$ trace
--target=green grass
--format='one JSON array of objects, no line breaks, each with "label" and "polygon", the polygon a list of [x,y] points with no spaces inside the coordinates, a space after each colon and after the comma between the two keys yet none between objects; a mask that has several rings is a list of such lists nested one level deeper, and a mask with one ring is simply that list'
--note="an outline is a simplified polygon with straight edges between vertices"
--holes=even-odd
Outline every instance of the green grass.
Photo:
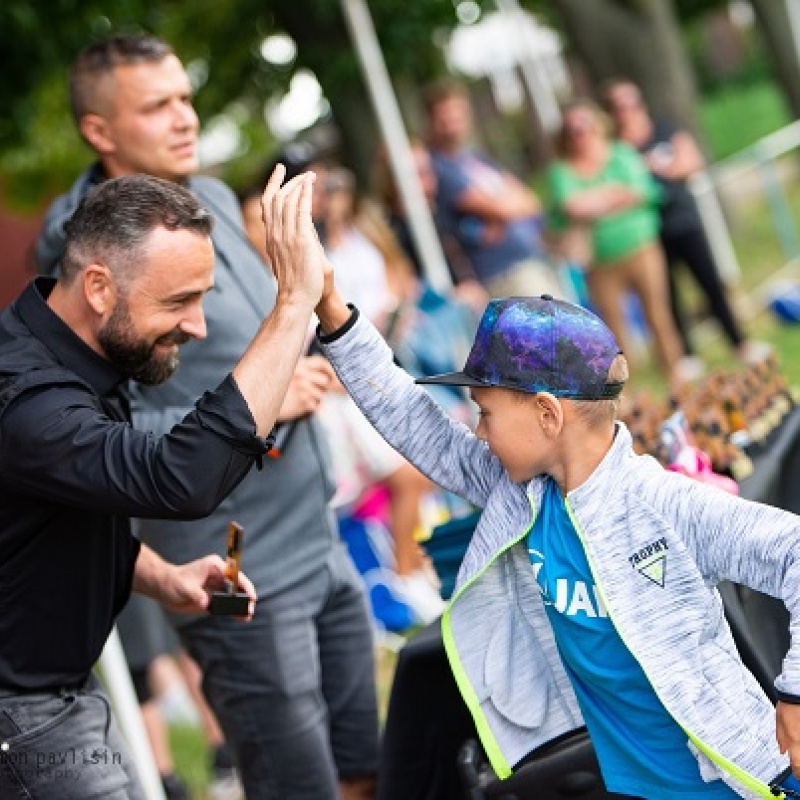
[{"label": "green grass", "polygon": [[[800,360],[796,357],[800,349],[800,324],[793,325],[780,322],[768,309],[758,313],[746,322],[745,327],[751,338],[770,344],[775,350],[784,373],[792,385],[800,387]],[[720,369],[733,370],[739,365],[726,342],[720,334],[702,339],[697,348],[697,353],[705,362],[710,370]],[[644,388],[662,399],[667,397],[667,383],[654,363],[650,362],[638,367],[631,378],[629,389],[632,394]]]},{"label": "green grass", "polygon": [[744,85],[731,85],[701,98],[698,110],[699,122],[708,144],[710,154],[713,160],[722,159],[752,144],[762,137],[789,123],[791,119],[780,90],[775,83],[768,81]]},{"label": "green grass", "polygon": [[176,770],[185,781],[195,800],[203,800],[205,791],[210,779],[208,746],[205,737],[201,728],[194,726],[182,724],[169,726],[169,738]]}]

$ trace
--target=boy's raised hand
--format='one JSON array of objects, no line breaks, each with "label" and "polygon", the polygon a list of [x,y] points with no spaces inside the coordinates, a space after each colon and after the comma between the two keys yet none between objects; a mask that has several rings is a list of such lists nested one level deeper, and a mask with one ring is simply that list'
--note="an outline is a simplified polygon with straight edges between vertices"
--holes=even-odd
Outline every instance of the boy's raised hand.
[{"label": "boy's raised hand", "polygon": [[266,249],[272,269],[277,281],[279,298],[291,302],[296,300],[301,304],[315,306],[323,292],[327,260],[313,224],[311,214],[311,196],[315,175],[311,173],[302,173],[281,186],[286,173],[285,166],[278,164],[270,177],[262,197],[262,210],[266,231]]}]

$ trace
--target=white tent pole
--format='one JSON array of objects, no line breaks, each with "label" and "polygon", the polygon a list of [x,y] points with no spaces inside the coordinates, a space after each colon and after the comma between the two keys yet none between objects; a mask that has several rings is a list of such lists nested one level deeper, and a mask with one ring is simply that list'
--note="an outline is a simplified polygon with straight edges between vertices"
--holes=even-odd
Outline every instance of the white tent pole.
[{"label": "white tent pole", "polygon": [[800,62],[800,0],[785,0],[789,19],[790,27],[796,53],[796,57]]},{"label": "white tent pole", "polygon": [[388,152],[391,170],[400,193],[414,239],[419,251],[425,276],[430,285],[438,291],[445,292],[452,287],[452,281],[430,211],[417,173],[411,148],[391,81],[382,54],[368,7],[365,0],[341,0],[342,10],[351,35],[370,96]]},{"label": "white tent pole", "polygon": [[688,185],[695,198],[702,223],[719,273],[724,283],[733,285],[740,277],[741,271],[732,241],[730,233],[712,178],[707,170],[701,170],[688,178]]},{"label": "white tent pole", "polygon": [[537,57],[525,35],[524,14],[517,0],[495,0],[495,4],[503,17],[510,36],[516,38],[518,46],[516,48],[520,69],[530,97],[536,108],[542,126],[547,133],[554,133],[559,129],[561,122],[561,112],[556,94],[551,83],[544,75],[541,65],[536,63]]},{"label": "white tent pole", "polygon": [[162,784],[145,727],[118,632],[114,626],[110,634],[100,658],[99,665],[104,684],[112,702],[116,719],[127,744],[147,800],[166,800]]}]

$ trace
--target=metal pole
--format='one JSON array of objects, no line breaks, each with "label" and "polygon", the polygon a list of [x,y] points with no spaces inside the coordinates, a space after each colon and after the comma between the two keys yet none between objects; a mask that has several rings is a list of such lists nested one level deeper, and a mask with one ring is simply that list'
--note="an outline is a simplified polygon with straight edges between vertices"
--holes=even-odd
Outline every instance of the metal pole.
[{"label": "metal pole", "polygon": [[412,235],[419,250],[426,279],[435,290],[446,293],[452,286],[452,280],[414,162],[413,155],[392,84],[385,64],[368,7],[365,0],[341,0],[342,10],[353,41],[362,71],[388,152],[390,164],[409,222]]},{"label": "metal pole", "polygon": [[762,178],[762,183],[774,226],[786,261],[790,261],[800,255],[800,246],[791,208],[774,158],[765,157],[758,160],[757,168]]},{"label": "metal pole", "polygon": [[788,14],[790,27],[795,49],[796,58],[800,63],[800,0],[785,0]]},{"label": "metal pole", "polygon": [[733,284],[740,278],[741,272],[728,227],[717,196],[714,185],[707,171],[702,170],[689,177],[689,186],[697,202],[699,212],[717,268],[724,283]]},{"label": "metal pole", "polygon": [[550,81],[546,79],[536,57],[525,37],[524,14],[517,0],[495,0],[495,4],[503,17],[511,37],[516,37],[518,44],[518,61],[525,84],[545,132],[553,133],[559,129],[561,122],[561,112],[557,98]]},{"label": "metal pole", "polygon": [[106,690],[111,699],[117,722],[127,743],[147,800],[166,800],[161,779],[153,755],[119,636],[115,626],[109,636],[99,661],[99,667]]}]

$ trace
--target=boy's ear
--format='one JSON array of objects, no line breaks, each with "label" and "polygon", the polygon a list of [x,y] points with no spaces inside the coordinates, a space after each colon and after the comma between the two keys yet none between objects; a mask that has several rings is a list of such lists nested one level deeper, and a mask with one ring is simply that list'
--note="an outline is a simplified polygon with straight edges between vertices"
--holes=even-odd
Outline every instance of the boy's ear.
[{"label": "boy's ear", "polygon": [[564,424],[564,409],[559,399],[547,392],[538,392],[535,397],[535,405],[539,415],[540,424],[544,433],[551,438],[555,438],[560,432]]}]

